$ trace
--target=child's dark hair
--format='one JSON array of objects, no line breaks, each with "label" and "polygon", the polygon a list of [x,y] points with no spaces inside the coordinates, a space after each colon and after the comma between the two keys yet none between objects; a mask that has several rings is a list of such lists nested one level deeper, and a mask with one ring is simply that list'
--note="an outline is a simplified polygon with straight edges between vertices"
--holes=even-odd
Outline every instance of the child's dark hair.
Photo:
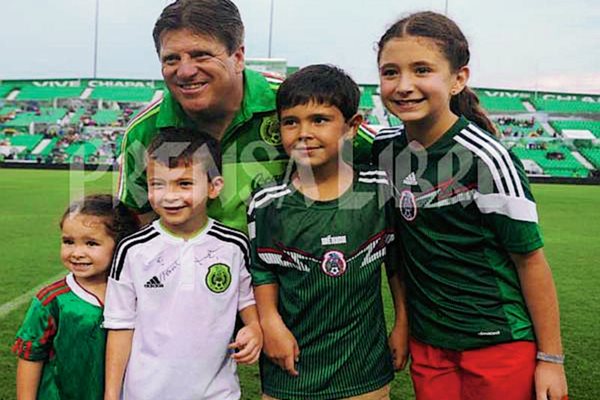
[{"label": "child's dark hair", "polygon": [[337,107],[343,115],[346,121],[350,120],[358,111],[360,96],[360,90],[357,84],[341,69],[332,65],[318,64],[305,67],[290,75],[281,85],[278,90],[276,100],[277,112],[280,116],[282,111],[299,105],[305,105],[312,101],[321,104],[326,104]]},{"label": "child's dark hair", "polygon": [[156,161],[170,168],[174,168],[182,164],[188,166],[196,162],[200,162],[204,167],[210,180],[221,175],[221,160],[220,147],[218,141],[208,133],[201,131],[188,128],[169,127],[160,129],[158,133],[152,140],[147,149],[147,155],[149,159]]},{"label": "child's dark hair", "polygon": [[139,229],[139,220],[135,214],[116,198],[109,194],[97,194],[86,196],[82,199],[74,202],[70,204],[60,220],[60,228],[62,229],[65,219],[72,214],[80,214],[99,217],[103,219],[105,227],[108,233],[117,243],[125,237],[135,232]]},{"label": "child's dark hair", "polygon": [[[456,71],[469,63],[470,57],[468,42],[465,36],[455,22],[443,15],[427,11],[412,14],[394,23],[384,34],[378,42],[378,62],[385,45],[391,39],[409,36],[429,38],[436,42],[450,64],[452,70]],[[451,98],[450,109],[454,114],[464,116],[489,132],[496,133],[496,129],[479,104],[479,100],[476,94],[466,86],[463,90]]]}]

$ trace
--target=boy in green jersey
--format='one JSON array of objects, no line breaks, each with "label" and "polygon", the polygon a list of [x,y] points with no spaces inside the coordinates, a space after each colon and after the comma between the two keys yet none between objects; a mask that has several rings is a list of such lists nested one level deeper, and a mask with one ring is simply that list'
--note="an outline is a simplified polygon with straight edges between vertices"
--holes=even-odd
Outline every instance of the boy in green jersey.
[{"label": "boy in green jersey", "polygon": [[[389,399],[389,384],[396,370],[404,367],[407,351],[407,326],[404,305],[404,289],[397,271],[398,257],[390,254],[394,233],[388,211],[389,186],[384,172],[353,167],[342,159],[342,149],[355,135],[362,118],[357,112],[360,93],[356,84],[340,69],[325,65],[314,65],[298,71],[282,84],[277,95],[277,105],[283,146],[294,165],[290,175],[279,182],[256,192],[249,205],[248,227],[251,241],[251,268],[257,305],[264,334],[264,354],[261,360],[263,399]],[[388,345],[381,293],[381,266],[385,259],[396,312],[396,320]]]}]

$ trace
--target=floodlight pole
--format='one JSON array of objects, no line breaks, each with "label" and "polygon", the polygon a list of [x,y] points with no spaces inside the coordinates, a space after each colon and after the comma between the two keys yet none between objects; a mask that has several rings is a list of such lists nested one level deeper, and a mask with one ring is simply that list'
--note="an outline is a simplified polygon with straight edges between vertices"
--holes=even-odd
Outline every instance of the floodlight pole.
[{"label": "floodlight pole", "polygon": [[273,21],[274,9],[274,0],[270,0],[270,14],[269,33],[268,54],[268,58],[271,58],[272,42]]},{"label": "floodlight pole", "polygon": [[99,0],[96,0],[95,19],[95,23],[94,44],[94,50],[93,79],[97,78],[97,64],[98,42],[98,36],[99,14]]},{"label": "floodlight pole", "polygon": [[448,0],[445,0],[445,16],[449,15],[448,14]]}]

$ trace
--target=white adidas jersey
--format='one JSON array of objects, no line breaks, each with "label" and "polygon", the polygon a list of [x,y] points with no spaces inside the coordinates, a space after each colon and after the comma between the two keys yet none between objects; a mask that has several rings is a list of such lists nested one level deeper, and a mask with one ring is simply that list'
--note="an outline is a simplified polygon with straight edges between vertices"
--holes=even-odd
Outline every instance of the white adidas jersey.
[{"label": "white adidas jersey", "polygon": [[172,236],[157,221],[123,240],[117,247],[108,283],[104,316],[104,326],[109,329],[134,329],[132,349],[125,376],[123,395],[124,400],[172,399],[181,400],[216,399],[221,400],[240,399],[240,389],[235,364],[227,347],[232,338],[237,312],[255,303],[248,268],[248,240],[243,234],[209,218],[207,226],[197,237],[186,240]]}]

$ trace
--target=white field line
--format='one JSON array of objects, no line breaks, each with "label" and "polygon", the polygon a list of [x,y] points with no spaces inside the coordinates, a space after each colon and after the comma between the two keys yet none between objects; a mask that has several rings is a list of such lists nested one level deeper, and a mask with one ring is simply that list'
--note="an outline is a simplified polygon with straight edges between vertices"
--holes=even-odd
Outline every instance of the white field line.
[{"label": "white field line", "polygon": [[4,318],[7,315],[25,303],[29,303],[38,291],[45,286],[58,280],[65,276],[65,273],[61,273],[49,279],[43,283],[35,287],[29,291],[0,306],[0,319]]}]

